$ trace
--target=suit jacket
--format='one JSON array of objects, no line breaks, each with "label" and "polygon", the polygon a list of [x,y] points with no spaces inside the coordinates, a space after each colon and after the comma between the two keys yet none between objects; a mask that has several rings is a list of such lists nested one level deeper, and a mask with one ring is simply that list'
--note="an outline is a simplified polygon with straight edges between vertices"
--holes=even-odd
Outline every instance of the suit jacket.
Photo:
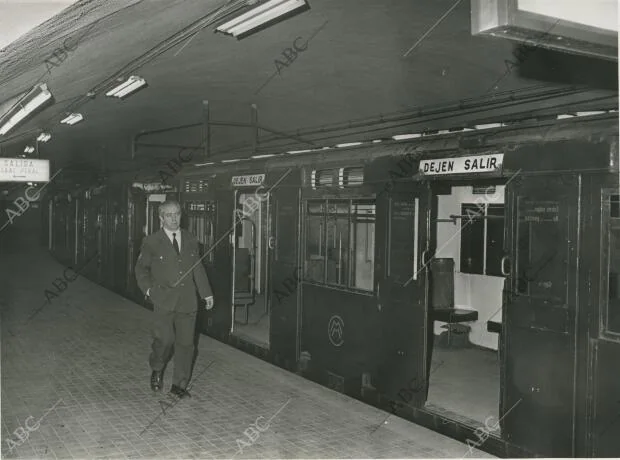
[{"label": "suit jacket", "polygon": [[199,254],[198,242],[195,237],[185,230],[181,230],[181,253],[177,254],[170,240],[162,229],[145,238],[135,268],[136,279],[139,287],[144,294],[150,289],[149,296],[155,307],[170,311],[193,312],[197,310],[196,288],[202,298],[212,296],[212,290]]}]

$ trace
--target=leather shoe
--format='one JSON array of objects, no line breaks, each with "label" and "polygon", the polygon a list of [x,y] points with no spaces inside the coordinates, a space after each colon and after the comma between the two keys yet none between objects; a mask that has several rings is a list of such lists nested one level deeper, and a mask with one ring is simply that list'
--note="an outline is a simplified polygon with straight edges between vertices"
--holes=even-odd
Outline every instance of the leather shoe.
[{"label": "leather shoe", "polygon": [[151,389],[154,391],[161,391],[163,382],[163,371],[153,371],[151,377]]},{"label": "leather shoe", "polygon": [[180,398],[187,397],[191,397],[190,393],[185,389],[173,384],[171,387],[170,392],[171,393]]}]

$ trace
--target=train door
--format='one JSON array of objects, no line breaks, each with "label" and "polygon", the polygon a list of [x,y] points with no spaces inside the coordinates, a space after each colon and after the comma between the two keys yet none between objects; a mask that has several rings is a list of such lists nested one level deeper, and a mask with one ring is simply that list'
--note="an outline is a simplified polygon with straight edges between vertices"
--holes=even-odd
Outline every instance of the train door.
[{"label": "train door", "polygon": [[118,292],[126,292],[127,286],[127,255],[128,229],[126,219],[126,209],[125,205],[126,201],[124,196],[120,196],[111,203],[110,227],[113,228],[110,243],[110,250],[112,254],[112,286]]},{"label": "train door", "polygon": [[505,292],[503,341],[505,364],[502,375],[503,394],[500,414],[502,434],[508,441],[541,455],[569,457],[574,456],[576,353],[576,310],[577,300],[580,181],[578,175],[532,176],[520,175],[508,183],[506,197],[508,222],[506,245],[510,259],[511,273]]},{"label": "train door", "polygon": [[148,197],[146,211],[146,235],[149,235],[157,231],[161,228],[159,217],[159,207],[166,199],[166,194],[149,194]]},{"label": "train door", "polygon": [[[188,193],[183,197],[184,215],[185,220],[182,224],[182,227],[187,229],[198,241],[201,262],[204,266],[216,300],[216,305],[218,308],[221,300],[218,292],[214,292],[221,289],[218,277],[218,271],[223,269],[220,265],[216,267],[215,260],[217,245],[216,237],[217,221],[217,202],[206,194],[192,195]],[[199,309],[197,321],[200,325],[200,329],[209,331],[213,324],[213,314],[215,310],[211,310]]]},{"label": "train door", "polygon": [[301,268],[299,263],[300,219],[300,188],[296,184],[295,189],[277,189],[273,192],[274,198],[274,221],[273,236],[268,239],[271,257],[272,299],[270,307],[272,311],[270,328],[271,336],[271,350],[275,356],[276,364],[280,364],[281,360],[287,369],[298,360],[300,343],[299,338],[299,292],[298,288],[301,275]]},{"label": "train door", "polygon": [[[434,250],[432,258],[425,259],[429,270],[428,335],[427,365],[428,369],[428,397],[425,405],[428,410],[471,427],[484,428],[497,422],[499,415],[501,384],[500,380],[501,360],[498,351],[498,332],[502,327],[502,297],[505,281],[502,265],[504,258],[503,244],[505,227],[505,186],[500,178],[494,179],[477,176],[474,180],[452,180],[440,179],[433,181],[432,200],[436,210],[430,224],[430,242]],[[495,428],[491,434],[500,435]]]},{"label": "train door", "polygon": [[54,246],[54,225],[55,219],[54,204],[54,200],[50,199],[48,202],[48,250],[53,252]]},{"label": "train door", "polygon": [[410,406],[419,407],[423,405],[426,398],[427,374],[427,312],[428,290],[428,263],[430,254],[429,221],[431,214],[431,196],[429,184],[425,183],[398,185],[390,195],[380,200],[380,206],[383,213],[377,233],[378,240],[387,244],[377,244],[377,265],[382,267],[383,279],[379,280],[376,289],[377,300],[382,319],[382,331],[383,361],[379,368],[379,384],[381,392],[387,395],[393,408]]},{"label": "train door", "polygon": [[602,193],[595,197],[594,206],[601,200],[600,228],[596,235],[600,258],[600,272],[592,281],[596,295],[592,298],[593,310],[597,305],[600,309],[599,314],[594,320],[593,340],[591,341],[593,394],[591,411],[594,420],[590,430],[592,449],[584,456],[603,457],[620,457],[620,443],[617,436],[620,430],[620,368],[618,361],[620,354],[620,190],[615,183],[603,187]]},{"label": "train door", "polygon": [[128,192],[128,215],[127,219],[128,225],[127,277],[127,282],[129,295],[136,300],[142,301],[144,297],[139,288],[135,276],[135,266],[137,262],[144,237],[146,236],[146,218],[147,198],[146,194],[140,191],[130,188]]},{"label": "train door", "polygon": [[105,203],[100,196],[97,198],[96,209],[96,228],[95,232],[96,248],[96,253],[99,254],[98,259],[100,262],[97,268],[97,281],[100,285],[103,281],[104,251],[105,239],[104,230],[106,223]]},{"label": "train door", "polygon": [[255,191],[235,190],[234,197],[232,240],[232,306],[231,333],[263,348],[269,348],[270,326],[269,308],[270,304],[268,240],[271,232],[271,206],[269,193],[256,194]]}]

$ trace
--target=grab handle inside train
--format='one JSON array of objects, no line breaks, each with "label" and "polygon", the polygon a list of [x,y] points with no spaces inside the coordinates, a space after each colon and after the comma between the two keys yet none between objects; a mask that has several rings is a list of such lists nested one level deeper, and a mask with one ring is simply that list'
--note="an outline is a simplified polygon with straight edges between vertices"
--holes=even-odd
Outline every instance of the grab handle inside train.
[{"label": "grab handle inside train", "polygon": [[511,274],[509,269],[506,269],[507,263],[508,261],[509,263],[510,259],[508,255],[506,255],[502,257],[501,262],[501,272],[503,276],[510,276],[510,274]]}]

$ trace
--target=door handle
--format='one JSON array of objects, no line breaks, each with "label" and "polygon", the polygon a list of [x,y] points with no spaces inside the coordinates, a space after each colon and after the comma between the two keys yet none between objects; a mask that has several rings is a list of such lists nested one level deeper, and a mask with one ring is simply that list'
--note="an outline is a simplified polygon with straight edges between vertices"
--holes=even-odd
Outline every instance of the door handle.
[{"label": "door handle", "polygon": [[507,270],[506,269],[506,262],[510,261],[509,260],[509,256],[506,255],[502,257],[501,262],[501,272],[503,276],[510,276],[510,272]]},{"label": "door handle", "polygon": [[427,261],[429,251],[430,250],[426,249],[422,252],[422,266],[420,269],[420,271],[425,268],[426,268],[429,261]]},{"label": "door handle", "polygon": [[377,291],[376,295],[377,299],[377,307],[380,312],[382,309],[380,294],[380,286],[381,282],[379,280],[377,283]]}]

